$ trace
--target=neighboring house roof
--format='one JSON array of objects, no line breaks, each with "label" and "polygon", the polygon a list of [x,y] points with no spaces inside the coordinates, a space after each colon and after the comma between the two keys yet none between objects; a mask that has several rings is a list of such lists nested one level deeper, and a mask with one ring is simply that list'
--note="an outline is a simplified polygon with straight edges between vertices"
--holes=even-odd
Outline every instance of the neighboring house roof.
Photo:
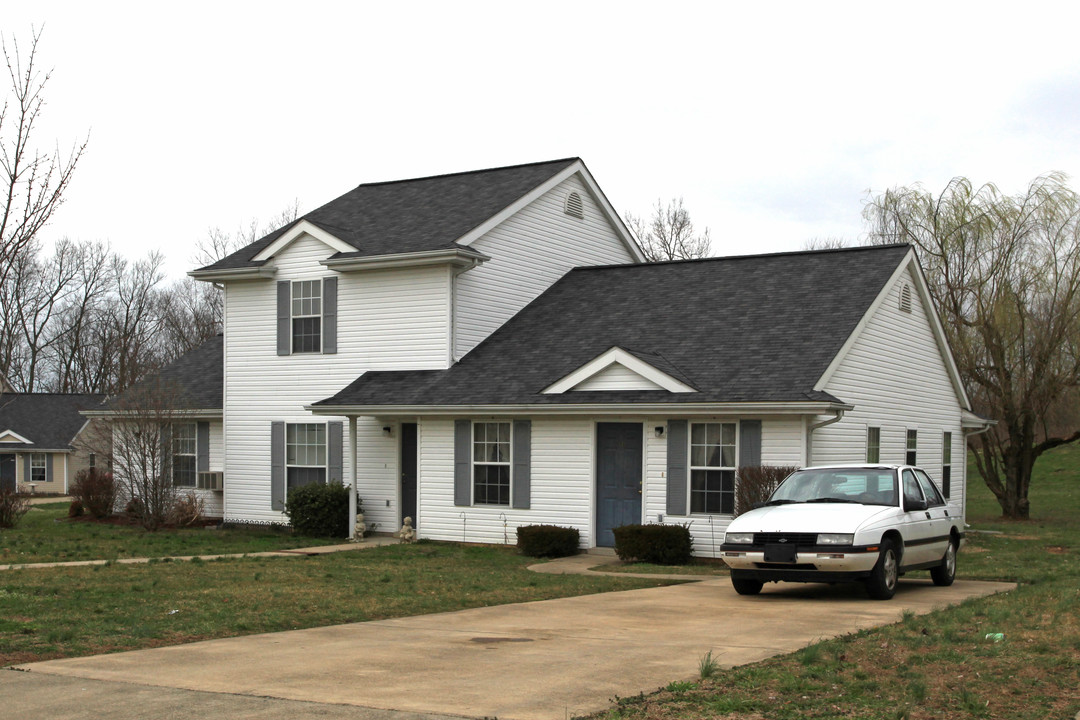
[{"label": "neighboring house roof", "polygon": [[142,391],[152,391],[155,383],[159,383],[172,401],[172,410],[221,412],[223,407],[224,369],[224,339],[221,334],[209,339],[199,346],[189,351],[170,364],[142,380],[101,408],[105,414],[123,407],[126,401],[132,401]]},{"label": "neighboring house roof", "polygon": [[353,248],[356,252],[339,252],[332,257],[339,259],[463,248],[455,242],[517,200],[580,159],[569,159],[397,181],[363,184],[268,235],[215,263],[199,269],[195,273],[259,267],[266,262],[252,260],[296,224],[305,220]]},{"label": "neighboring house roof", "polygon": [[4,393],[0,398],[0,437],[18,436],[29,442],[0,442],[0,451],[11,450],[71,450],[71,444],[88,420],[79,411],[96,408],[103,402],[106,396],[97,394],[9,393]]},{"label": "neighboring house roof", "polygon": [[[571,271],[447,371],[368,372],[333,397],[314,403],[313,409],[371,407],[657,403],[839,403],[843,401],[813,388],[909,252],[908,244],[838,250],[772,254],[650,264],[578,268]],[[666,390],[613,390],[543,394],[545,389],[616,346],[692,387],[697,392],[670,392]]]}]

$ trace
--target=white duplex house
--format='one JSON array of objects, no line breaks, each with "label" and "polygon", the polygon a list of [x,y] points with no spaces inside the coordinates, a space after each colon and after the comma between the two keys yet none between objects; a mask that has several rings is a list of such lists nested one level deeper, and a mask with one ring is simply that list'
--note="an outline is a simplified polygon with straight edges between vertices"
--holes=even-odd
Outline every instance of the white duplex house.
[{"label": "white duplex house", "polygon": [[911,247],[892,246],[645,264],[640,250],[582,161],[573,159],[360,186],[255,243],[190,275],[225,287],[224,337],[213,340],[164,371],[193,389],[191,441],[183,446],[202,472],[221,473],[221,490],[201,490],[226,520],[285,523],[282,507],[289,487],[336,480],[356,486],[368,521],[389,532],[413,516],[421,538],[501,543],[520,524],[549,523],[578,528],[585,547],[612,545],[612,527],[631,522],[689,522],[698,554],[715,554],[732,514],[739,466],[876,461],[917,463],[930,472],[958,512],[964,511],[965,433],[984,427],[968,403]]}]

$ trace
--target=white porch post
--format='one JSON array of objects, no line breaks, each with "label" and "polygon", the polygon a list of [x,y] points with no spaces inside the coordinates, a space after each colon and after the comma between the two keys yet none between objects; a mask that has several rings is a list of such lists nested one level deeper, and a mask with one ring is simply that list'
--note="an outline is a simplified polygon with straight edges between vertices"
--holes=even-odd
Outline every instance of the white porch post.
[{"label": "white porch post", "polygon": [[355,415],[348,416],[349,428],[350,485],[349,504],[349,540],[356,540],[355,535],[357,511],[357,501],[356,492],[358,472],[357,467],[357,419]]}]

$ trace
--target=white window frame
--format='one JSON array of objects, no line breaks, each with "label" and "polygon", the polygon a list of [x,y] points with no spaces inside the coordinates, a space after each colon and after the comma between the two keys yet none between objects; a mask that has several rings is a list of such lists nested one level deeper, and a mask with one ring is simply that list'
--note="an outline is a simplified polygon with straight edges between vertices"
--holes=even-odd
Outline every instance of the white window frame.
[{"label": "white window frame", "polygon": [[[321,278],[306,280],[295,280],[290,282],[290,348],[292,354],[318,354],[322,352],[323,341],[325,331],[323,313],[324,309],[323,282]],[[319,326],[318,349],[298,350],[296,346],[296,320],[319,319]],[[313,295],[305,295],[306,286],[314,285]],[[311,303],[306,313],[303,306],[305,302]],[[318,306],[318,312],[313,312],[315,302]],[[300,294],[298,296],[298,285]],[[298,310],[297,302],[300,306]]]},{"label": "white window frame", "polygon": [[947,502],[951,498],[952,442],[952,431],[943,431],[942,438],[942,475],[941,473],[943,494]]},{"label": "white window frame", "polygon": [[[509,420],[492,419],[494,420],[476,420],[472,422],[470,438],[470,483],[473,505],[500,507],[510,507],[512,498],[513,478],[513,423]],[[477,481],[476,472],[478,467],[507,467],[507,485],[505,502],[491,502],[477,499]],[[487,427],[492,425],[499,426],[503,425],[507,426],[507,455],[506,460],[496,460],[478,459],[476,449],[479,442],[486,446],[492,444],[487,439]],[[477,441],[476,430],[479,425],[485,426],[485,441]],[[495,444],[502,445],[503,441],[496,438]],[[485,481],[484,485],[492,485]]]},{"label": "white window frame", "polygon": [[[30,482],[35,483],[51,481],[48,475],[47,468],[47,460],[46,453],[31,453],[29,459],[31,471],[30,474]],[[38,472],[40,470],[40,479],[37,478]]]},{"label": "white window frame", "polygon": [[[866,433],[866,462],[869,464],[880,464],[881,460],[881,426],[868,425]],[[876,444],[871,444],[871,434],[876,430]],[[875,452],[875,457],[871,459],[871,452],[872,448]]]},{"label": "white window frame", "polygon": [[[689,422],[688,435],[688,476],[687,499],[690,514],[697,515],[733,515],[737,496],[737,470],[739,462],[739,423],[735,421],[716,421]],[[708,512],[708,495],[710,491],[706,490],[704,510],[694,510],[694,496],[693,479],[695,471],[708,471],[730,472],[732,477],[731,512],[723,512],[723,491],[722,486],[719,492],[721,499],[720,512]],[[708,425],[729,425],[734,428],[733,455],[733,464],[729,466],[721,464],[716,466],[694,464],[694,447],[709,447],[708,440]],[[706,445],[694,443],[694,426],[706,425]],[[723,427],[721,433],[720,454],[722,463],[723,449]],[[708,453],[705,460],[708,461]]]},{"label": "white window frame", "polygon": [[[197,487],[198,461],[198,434],[196,422],[178,422],[171,425],[170,432],[172,479],[172,486],[182,488],[193,488]],[[191,457],[192,470],[190,483],[180,481],[177,476],[179,465],[176,459],[180,457]],[[177,428],[190,428],[191,434],[190,438],[177,438]],[[190,441],[191,452],[179,451],[176,444],[180,441]]]},{"label": "white window frame", "polygon": [[[905,437],[904,450],[905,454],[904,459],[904,464],[912,466],[917,466],[918,448],[918,428],[906,428]],[[912,447],[912,439],[914,439],[914,447]]]},{"label": "white window frame", "polygon": [[[328,427],[326,423],[285,423],[285,481],[287,490],[291,487],[289,481],[289,469],[323,469],[322,482],[326,484],[328,473]],[[310,432],[313,427],[317,436],[321,429],[322,443],[308,443],[309,437],[305,436],[305,442],[290,442],[290,432],[294,433],[295,438],[296,428],[305,428],[305,432]],[[315,448],[315,463],[309,462],[313,459],[310,456],[311,448]],[[299,448],[304,448],[303,456],[303,462],[299,462]],[[290,462],[290,446],[293,447],[293,462]],[[322,454],[321,465],[318,461],[320,446]]]}]

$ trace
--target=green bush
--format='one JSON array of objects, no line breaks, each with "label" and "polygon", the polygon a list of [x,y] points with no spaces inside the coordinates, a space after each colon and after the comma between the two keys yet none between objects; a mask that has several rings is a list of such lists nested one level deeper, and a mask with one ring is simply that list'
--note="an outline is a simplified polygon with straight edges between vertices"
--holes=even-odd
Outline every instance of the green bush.
[{"label": "green bush", "polygon": [[[349,488],[344,487],[340,482],[332,482],[328,484],[314,483],[295,488],[288,493],[285,510],[296,533],[313,537],[347,537],[349,533],[348,523],[349,517]],[[361,502],[357,498],[357,512],[362,513]]]},{"label": "green bush", "polygon": [[638,525],[634,524],[614,528],[615,548],[617,556],[625,562],[639,561],[662,565],[681,565],[690,562],[692,554],[692,538],[687,526],[658,524]]},{"label": "green bush", "polygon": [[579,550],[580,532],[575,528],[569,528],[551,525],[529,525],[517,527],[517,546],[521,554],[532,557],[563,557],[577,554]]}]

